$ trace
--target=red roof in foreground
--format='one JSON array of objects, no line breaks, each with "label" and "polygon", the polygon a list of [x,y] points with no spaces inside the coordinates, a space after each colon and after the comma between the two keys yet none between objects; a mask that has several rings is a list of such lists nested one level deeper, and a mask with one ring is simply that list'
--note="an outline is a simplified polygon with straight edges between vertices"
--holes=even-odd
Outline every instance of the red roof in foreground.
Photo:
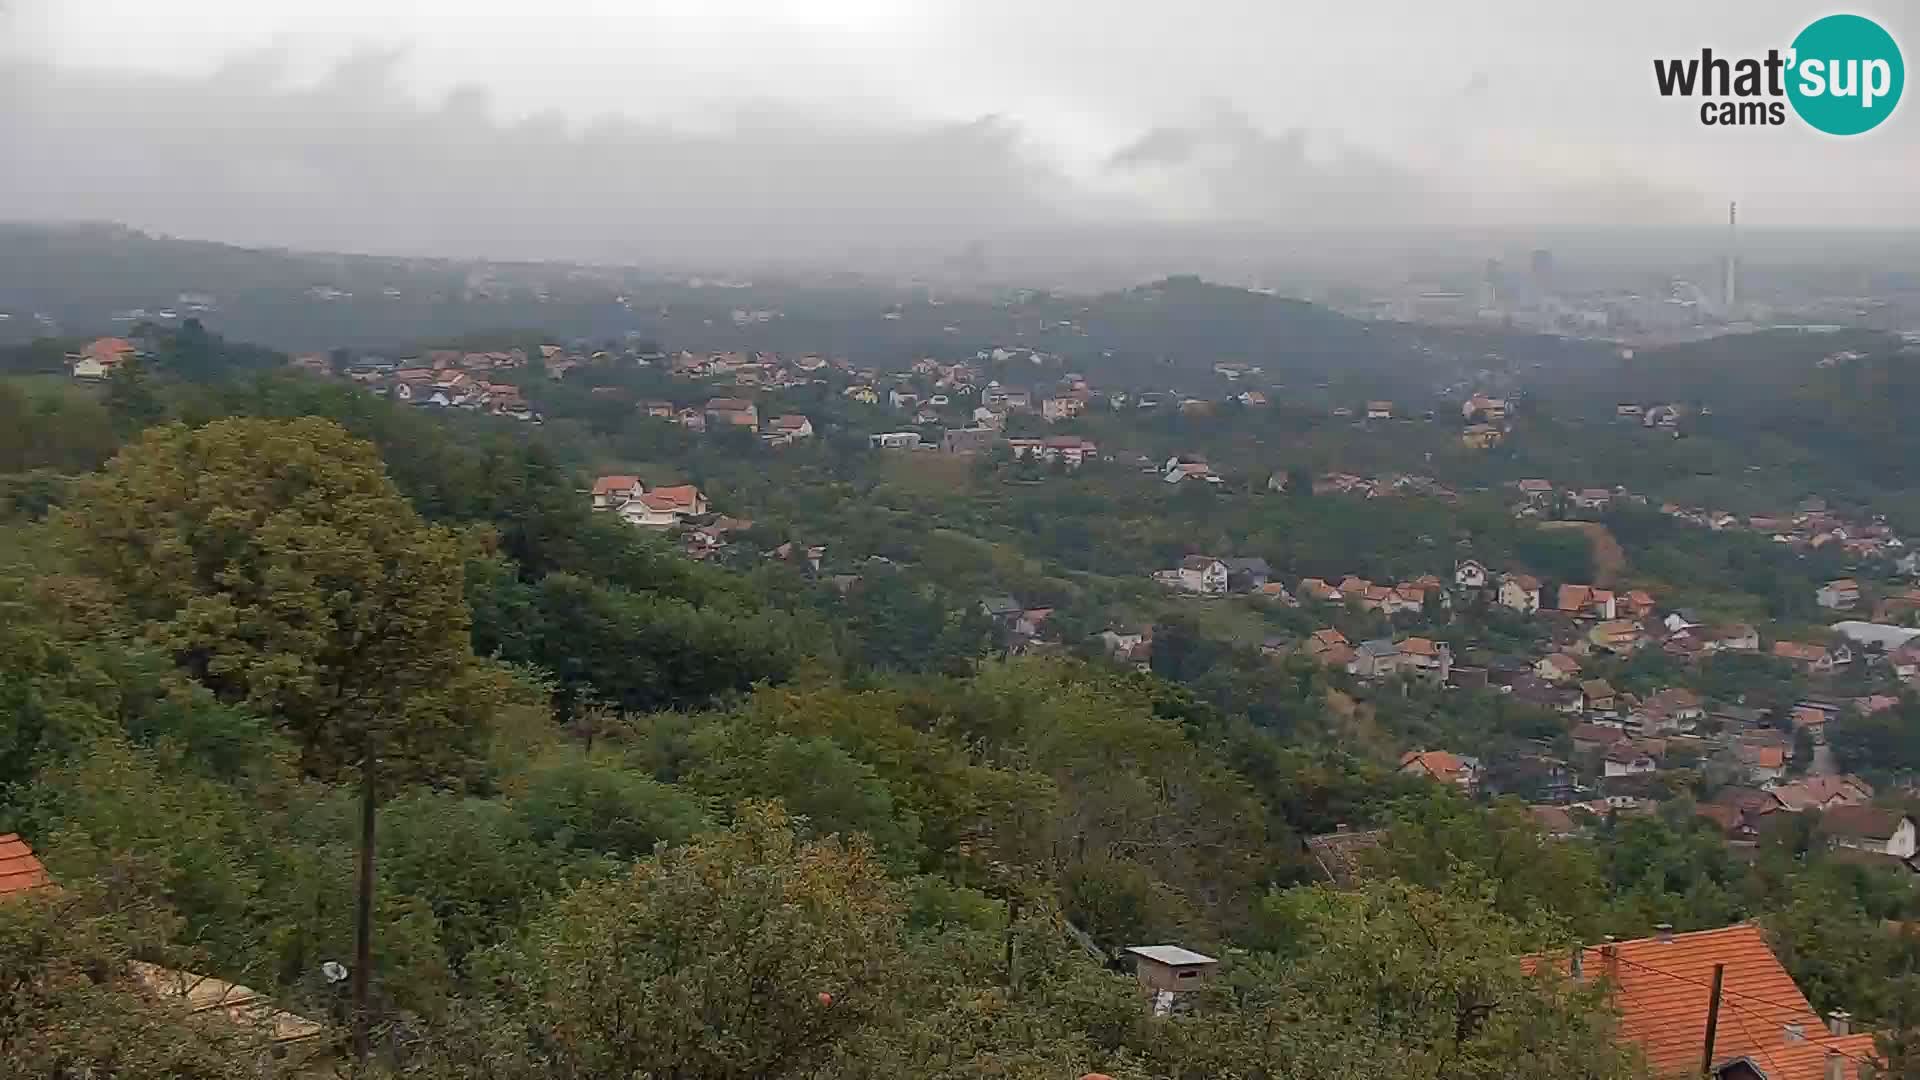
[{"label": "red roof in foreground", "polygon": [[49,884],[49,879],[44,868],[32,851],[31,847],[16,834],[0,834],[0,897],[25,891]]},{"label": "red roof in foreground", "polygon": [[[1583,976],[1610,978],[1613,1002],[1621,1016],[1620,1034],[1640,1046],[1657,1076],[1699,1075],[1714,967],[1725,964],[1722,1001],[1712,1058],[1717,1065],[1742,1057],[1751,1058],[1770,1080],[1822,1080],[1829,1050],[1841,1052],[1845,1080],[1861,1077],[1860,1063],[1875,1058],[1873,1034],[1831,1035],[1755,925],[1741,924],[1720,929],[1619,942],[1608,957],[1604,946],[1582,948]],[[1555,957],[1555,966],[1564,972],[1568,957]],[[1541,960],[1533,956],[1524,962],[1531,971]]]}]

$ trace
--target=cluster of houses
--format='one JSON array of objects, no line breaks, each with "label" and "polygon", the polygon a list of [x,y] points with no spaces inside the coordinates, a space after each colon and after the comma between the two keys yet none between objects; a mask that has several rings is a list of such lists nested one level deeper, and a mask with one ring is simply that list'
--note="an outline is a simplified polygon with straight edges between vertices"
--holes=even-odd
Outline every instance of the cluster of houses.
[{"label": "cluster of houses", "polygon": [[596,477],[590,492],[592,510],[609,513],[634,526],[657,529],[668,529],[708,515],[711,510],[705,497],[696,486],[688,484],[647,488],[638,476],[613,474]]},{"label": "cluster of houses", "polygon": [[[337,371],[329,356],[305,354],[291,358],[290,366],[320,377],[342,376],[377,395],[423,408],[452,408],[484,412],[525,422],[539,422],[540,418],[526,400],[522,388],[502,374],[527,367],[530,359],[524,349],[498,351],[432,350],[421,356],[396,361],[368,356],[348,363],[344,370]],[[549,346],[553,351],[554,363],[560,359],[559,346]]]},{"label": "cluster of houses", "polygon": [[[1378,477],[1368,477],[1342,472],[1330,472],[1313,478],[1313,495],[1345,495],[1369,499],[1416,496],[1452,500],[1458,497],[1457,493],[1432,477],[1403,474],[1384,474]],[[1276,472],[1269,486],[1273,490],[1285,490],[1285,474]]]},{"label": "cluster of houses", "polygon": [[1284,600],[1291,600],[1281,584],[1271,580],[1272,570],[1263,558],[1221,558],[1197,554],[1184,557],[1178,567],[1155,572],[1154,580],[1171,588],[1196,595],[1217,597],[1232,594],[1257,594]]},{"label": "cluster of houses", "polygon": [[[1324,666],[1339,668],[1359,678],[1374,680],[1406,676],[1437,684],[1448,684],[1454,675],[1454,657],[1449,643],[1418,636],[1370,639],[1354,644],[1338,629],[1324,628],[1311,634],[1301,647],[1303,653]],[[1268,651],[1277,651],[1277,646],[1269,644]]]},{"label": "cluster of houses", "polygon": [[1855,559],[1885,559],[1895,561],[1902,573],[1920,575],[1920,553],[1912,553],[1885,520],[1856,521],[1828,510],[1823,500],[1812,498],[1791,513],[1741,516],[1668,502],[1660,506],[1661,512],[1687,523],[1717,531],[1746,531],[1764,535],[1773,541],[1801,551],[1837,550]]}]

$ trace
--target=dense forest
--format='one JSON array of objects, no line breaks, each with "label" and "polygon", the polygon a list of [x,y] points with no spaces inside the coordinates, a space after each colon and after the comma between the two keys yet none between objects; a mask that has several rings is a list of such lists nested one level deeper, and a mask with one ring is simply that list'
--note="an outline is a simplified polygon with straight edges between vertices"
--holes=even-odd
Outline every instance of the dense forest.
[{"label": "dense forest", "polygon": [[[1597,572],[1586,540],[1517,520],[1492,495],[1362,501],[1267,489],[1270,473],[1332,464],[1261,442],[1253,417],[1086,423],[1104,444],[1152,459],[1203,437],[1243,468],[1222,490],[1143,479],[1128,454],[1076,473],[874,454],[843,400],[797,399],[823,430],[812,446],[776,450],[635,416],[634,400],[670,390],[657,370],[588,371],[564,383],[529,381],[546,423],[420,410],[285,368],[279,355],[192,326],[152,334],[150,356],[94,388],[33,376],[0,383],[0,829],[27,837],[57,886],[0,904],[0,1063],[8,1075],[245,1076],[282,1070],[225,1027],[154,1003],[128,977],[130,958],[244,983],[327,1028],[344,1061],[356,1017],[333,963],[370,982],[371,1069],[418,1077],[1377,1077],[1644,1076],[1592,986],[1522,972],[1517,957],[1582,941],[1759,920],[1809,997],[1880,1029],[1894,1075],[1912,1075],[1920,1022],[1920,945],[1884,927],[1920,918],[1920,898],[1894,874],[1828,856],[1802,822],[1772,831],[1741,861],[1680,796],[1656,815],[1609,818],[1587,840],[1550,837],[1516,797],[1482,802],[1394,771],[1399,747],[1441,742],[1478,753],[1564,740],[1551,714],[1483,691],[1408,688],[1366,696],[1310,662],[1264,656],[1261,644],[1333,621],[1359,636],[1395,627],[1357,612],[1171,603],[1143,577],[1198,547],[1263,557],[1310,574],[1445,575],[1462,553],[1569,582]],[[1733,612],[1793,620],[1825,570],[1745,537],[1680,538],[1668,520],[1626,510],[1607,519],[1636,565]],[[589,477],[616,465],[694,483],[750,522],[734,549],[706,562],[588,507]],[[1123,971],[1122,948],[1171,941],[1226,960],[1191,1006],[1157,1017]],[[976,600],[1003,591],[1056,611],[1068,648],[1012,658]],[[1365,880],[1343,890],[1326,881],[1302,841],[1345,826],[1384,833]],[[1492,610],[1399,615],[1400,626],[1525,643],[1539,632]],[[1156,628],[1149,670],[1113,664],[1084,642],[1122,612]],[[355,963],[355,886],[365,807],[375,808],[370,969]],[[1912,702],[1840,741],[1863,761],[1911,750]],[[1758,659],[1760,672],[1705,671],[1791,700],[1803,684]],[[1622,686],[1662,685],[1656,657],[1619,665]],[[766,552],[824,545],[827,573]]]}]

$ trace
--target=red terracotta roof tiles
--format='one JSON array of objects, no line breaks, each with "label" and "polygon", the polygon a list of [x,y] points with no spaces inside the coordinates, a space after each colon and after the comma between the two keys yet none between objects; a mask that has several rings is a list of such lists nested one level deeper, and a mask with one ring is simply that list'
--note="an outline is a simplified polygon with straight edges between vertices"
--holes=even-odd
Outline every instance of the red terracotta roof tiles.
[{"label": "red terracotta roof tiles", "polygon": [[29,845],[16,834],[0,834],[0,897],[22,892],[50,884],[50,879]]}]

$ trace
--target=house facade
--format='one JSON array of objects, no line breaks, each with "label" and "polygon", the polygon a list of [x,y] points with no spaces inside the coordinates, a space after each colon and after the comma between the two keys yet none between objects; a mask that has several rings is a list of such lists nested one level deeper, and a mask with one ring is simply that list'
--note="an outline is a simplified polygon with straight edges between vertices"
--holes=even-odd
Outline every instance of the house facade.
[{"label": "house facade", "polygon": [[1227,592],[1229,575],[1227,566],[1222,560],[1202,555],[1192,555],[1183,559],[1178,571],[1179,585],[1187,591],[1208,595],[1220,595]]}]

